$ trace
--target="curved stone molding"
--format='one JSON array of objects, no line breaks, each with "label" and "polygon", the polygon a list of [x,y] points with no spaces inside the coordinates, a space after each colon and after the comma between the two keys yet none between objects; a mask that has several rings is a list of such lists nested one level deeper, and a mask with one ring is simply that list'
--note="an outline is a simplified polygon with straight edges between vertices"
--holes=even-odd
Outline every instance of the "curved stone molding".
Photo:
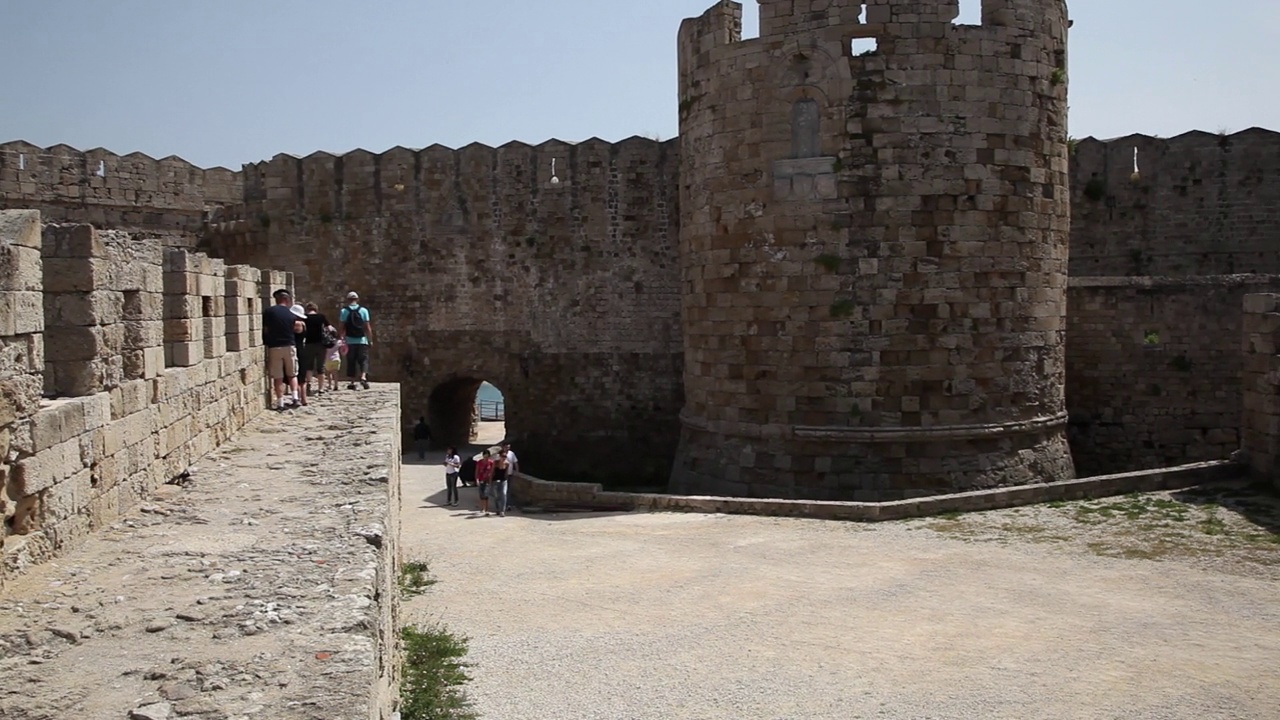
[{"label": "curved stone molding", "polygon": [[792,428],[796,438],[838,442],[857,442],[876,443],[899,442],[928,442],[940,440],[962,440],[985,439],[1057,429],[1066,425],[1069,416],[1065,411],[1054,415],[1035,418],[1030,420],[1000,423],[911,427],[882,427],[876,428],[800,426]]}]

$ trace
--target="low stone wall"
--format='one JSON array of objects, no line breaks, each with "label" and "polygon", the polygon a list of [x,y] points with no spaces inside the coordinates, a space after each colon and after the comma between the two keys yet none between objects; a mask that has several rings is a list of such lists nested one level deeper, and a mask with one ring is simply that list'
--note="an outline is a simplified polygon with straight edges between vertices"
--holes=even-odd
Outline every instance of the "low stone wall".
[{"label": "low stone wall", "polygon": [[370,391],[318,397],[312,405],[286,413],[264,413],[224,445],[200,460],[178,484],[164,485],[143,504],[59,557],[14,579],[0,596],[0,687],[22,691],[0,694],[0,718],[19,720],[59,718],[317,718],[391,720],[397,708],[400,659],[398,628],[400,461],[398,387],[376,384]]},{"label": "low stone wall", "polygon": [[1246,468],[1228,460],[1042,484],[942,495],[919,499],[884,502],[848,502],[694,496],[608,492],[597,484],[547,481],[523,474],[512,480],[514,494],[524,506],[562,507],[607,510],[627,510],[737,514],[870,522],[895,520],[954,512],[972,512],[1058,501],[1090,499],[1132,493],[1177,489],[1240,477]]},{"label": "low stone wall", "polygon": [[[230,269],[238,280],[227,284],[224,263],[119,232],[100,232],[87,225],[43,225],[36,211],[0,211],[0,489],[0,586],[16,572],[78,545],[89,533],[110,523],[227,439],[266,407],[263,352],[254,317],[261,312],[262,272],[246,266]],[[271,280],[287,284],[292,278],[283,273],[265,273]],[[227,328],[227,307],[238,323]]]}]

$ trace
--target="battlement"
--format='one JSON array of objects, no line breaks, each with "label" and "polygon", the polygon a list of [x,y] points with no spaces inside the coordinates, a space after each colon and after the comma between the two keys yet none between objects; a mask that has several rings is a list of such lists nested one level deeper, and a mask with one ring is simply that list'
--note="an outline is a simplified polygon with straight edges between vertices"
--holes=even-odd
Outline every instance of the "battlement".
[{"label": "battlement", "polygon": [[149,232],[171,245],[192,246],[198,236],[206,210],[241,201],[243,194],[241,174],[221,167],[202,169],[174,155],[157,160],[137,151],[123,156],[98,147],[84,152],[63,144],[44,148],[20,140],[0,144],[0,208],[28,208],[41,210],[45,221],[90,223],[96,226]]},{"label": "battlement", "polygon": [[284,273],[263,273],[249,266],[227,266],[221,261],[122,231],[99,231],[86,224],[41,224],[39,211],[0,211],[0,488],[0,515],[5,520],[0,535],[0,581],[8,567],[37,561],[63,549],[145,497],[153,488],[177,475],[264,408],[260,323],[264,297],[275,287],[291,287],[292,277]]},{"label": "battlement", "polygon": [[1167,139],[1138,134],[1107,140],[1088,138],[1075,142],[1070,163],[1072,208],[1071,271],[1072,276],[1159,275],[1179,276],[1228,274],[1239,272],[1280,273],[1280,257],[1275,251],[1278,227],[1274,210],[1280,202],[1280,133],[1255,127],[1235,133],[1190,132]]}]

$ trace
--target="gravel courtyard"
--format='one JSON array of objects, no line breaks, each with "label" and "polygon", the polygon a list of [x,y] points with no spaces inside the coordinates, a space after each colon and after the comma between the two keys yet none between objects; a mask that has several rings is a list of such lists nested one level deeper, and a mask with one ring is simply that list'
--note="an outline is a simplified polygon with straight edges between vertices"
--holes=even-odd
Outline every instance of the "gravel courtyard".
[{"label": "gravel courtyard", "polygon": [[438,583],[406,605],[407,622],[438,623],[471,638],[472,696],[483,719],[761,718],[1107,718],[1280,718],[1280,539],[1268,528],[1216,505],[1152,496],[877,525],[730,516],[662,514],[541,514],[486,518],[473,511],[474,490],[464,489],[463,508],[442,509],[443,481],[437,464],[404,466],[405,557],[428,562]]}]

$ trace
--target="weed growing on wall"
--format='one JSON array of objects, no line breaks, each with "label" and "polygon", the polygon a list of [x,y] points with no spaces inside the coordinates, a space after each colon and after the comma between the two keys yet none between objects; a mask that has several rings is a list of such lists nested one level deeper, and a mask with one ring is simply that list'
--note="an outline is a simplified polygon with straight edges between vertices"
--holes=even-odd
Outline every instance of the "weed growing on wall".
[{"label": "weed growing on wall", "polygon": [[404,645],[404,664],[400,691],[401,704],[400,711],[402,720],[472,720],[478,717],[463,687],[471,680],[465,659],[468,649],[468,639],[454,635],[439,627],[422,629],[411,625],[403,629],[401,637]]}]

